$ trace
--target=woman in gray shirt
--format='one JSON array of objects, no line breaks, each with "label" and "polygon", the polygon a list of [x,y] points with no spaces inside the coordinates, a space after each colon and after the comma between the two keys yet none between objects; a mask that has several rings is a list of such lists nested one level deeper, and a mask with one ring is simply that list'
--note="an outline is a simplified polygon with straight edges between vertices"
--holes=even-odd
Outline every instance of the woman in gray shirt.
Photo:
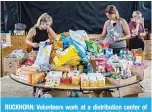
[{"label": "woman in gray shirt", "polygon": [[109,5],[106,9],[105,11],[106,15],[108,18],[109,19],[105,22],[101,36],[102,39],[106,37],[110,45],[110,49],[111,48],[113,49],[113,53],[115,54],[119,54],[120,50],[122,50],[126,49],[126,39],[129,39],[131,35],[130,34],[129,26],[128,25],[126,21],[125,20],[125,19],[119,17],[119,13],[115,6],[111,5]]}]

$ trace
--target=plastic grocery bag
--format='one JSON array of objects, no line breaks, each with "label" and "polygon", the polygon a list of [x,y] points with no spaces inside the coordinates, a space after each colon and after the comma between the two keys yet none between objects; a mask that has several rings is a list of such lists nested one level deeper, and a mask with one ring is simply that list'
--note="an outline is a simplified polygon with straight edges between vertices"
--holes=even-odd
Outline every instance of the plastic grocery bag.
[{"label": "plastic grocery bag", "polygon": [[54,62],[56,67],[59,67],[63,65],[72,60],[74,56],[78,54],[78,53],[77,49],[73,46],[70,46],[70,47],[66,49],[62,52],[56,56],[54,57],[53,62]]},{"label": "plastic grocery bag", "polygon": [[63,45],[64,50],[65,49],[69,47],[69,43],[72,43],[72,39],[68,36],[66,36],[63,34],[61,34],[61,38]]},{"label": "plastic grocery bag", "polygon": [[73,57],[73,59],[67,63],[68,65],[75,66],[80,64],[81,58],[80,56],[76,55],[77,56]]},{"label": "plastic grocery bag", "polygon": [[79,56],[82,58],[86,57],[86,51],[84,47],[80,44],[77,42],[73,40],[70,44],[69,42],[70,45],[76,46],[75,47],[78,51]]},{"label": "plastic grocery bag", "polygon": [[49,64],[50,56],[52,48],[52,45],[49,45],[48,41],[43,41],[45,42],[40,42],[39,47],[39,49],[37,57],[34,63],[35,65],[39,66],[43,64]]},{"label": "plastic grocery bag", "polygon": [[85,41],[87,46],[88,51],[91,52],[95,53],[95,54],[103,52],[102,51],[102,47],[96,43],[92,41]]},{"label": "plastic grocery bag", "polygon": [[61,38],[63,43],[63,48],[67,48],[71,45],[73,45],[78,51],[79,56],[81,57],[83,62],[88,62],[86,55],[86,50],[80,43],[76,41],[71,39],[70,37],[66,36],[63,34],[61,34]]},{"label": "plastic grocery bag", "polygon": [[86,49],[85,37],[86,39],[88,37],[87,33],[83,30],[79,30],[75,31],[69,30],[69,31],[71,38],[77,42],[78,42]]}]

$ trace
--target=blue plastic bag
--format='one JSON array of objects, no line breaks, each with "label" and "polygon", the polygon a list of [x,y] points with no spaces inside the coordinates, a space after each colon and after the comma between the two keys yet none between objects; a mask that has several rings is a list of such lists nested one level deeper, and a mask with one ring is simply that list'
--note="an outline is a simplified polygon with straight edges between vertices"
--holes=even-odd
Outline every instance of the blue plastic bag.
[{"label": "blue plastic bag", "polygon": [[63,43],[63,48],[65,49],[69,47],[69,43],[72,43],[72,39],[68,36],[66,36],[63,34],[61,34],[61,39]]},{"label": "blue plastic bag", "polygon": [[73,41],[70,37],[63,35],[65,34],[61,34],[61,38],[63,43],[63,47],[64,49],[70,47],[68,46],[72,45],[78,50],[78,54],[82,59],[83,62],[88,62],[88,60],[86,56],[86,51],[84,47],[78,42],[74,40]]}]

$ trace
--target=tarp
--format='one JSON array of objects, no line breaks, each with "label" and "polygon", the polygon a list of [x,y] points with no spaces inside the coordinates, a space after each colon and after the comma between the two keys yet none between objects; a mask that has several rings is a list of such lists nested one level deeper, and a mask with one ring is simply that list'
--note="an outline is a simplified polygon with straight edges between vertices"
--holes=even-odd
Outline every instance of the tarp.
[{"label": "tarp", "polygon": [[151,6],[147,4],[150,4],[150,2],[134,1],[35,1],[19,1],[21,2],[15,1],[4,1],[6,2],[2,2],[2,11],[1,9],[2,15],[2,20],[1,25],[2,30],[6,31],[15,29],[14,28],[14,24],[18,22],[19,22],[23,23],[27,25],[27,31],[35,24],[38,18],[41,14],[46,12],[50,15],[51,15],[53,19],[53,23],[52,28],[56,31],[54,32],[58,33],[66,31],[69,31],[69,29],[76,30],[84,30],[88,33],[101,33],[104,23],[107,19],[106,15],[105,14],[105,8],[109,5],[115,5],[119,11],[121,17],[126,19],[128,23],[129,22],[132,15],[132,12],[137,9],[141,11],[145,17],[145,21],[146,21],[145,25],[146,27],[150,27],[150,20],[151,15],[150,10]]}]

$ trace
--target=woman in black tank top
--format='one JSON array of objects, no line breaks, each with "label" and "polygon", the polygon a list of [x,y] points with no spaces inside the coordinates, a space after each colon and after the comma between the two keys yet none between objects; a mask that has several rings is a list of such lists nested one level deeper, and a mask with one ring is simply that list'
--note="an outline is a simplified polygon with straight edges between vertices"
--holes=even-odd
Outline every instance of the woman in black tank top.
[{"label": "woman in black tank top", "polygon": [[42,41],[45,41],[51,38],[48,37],[52,37],[55,38],[56,36],[56,34],[51,27],[50,27],[52,23],[52,19],[51,16],[50,16],[46,13],[45,13],[41,15],[37,21],[36,25],[30,29],[27,36],[26,43],[30,45],[34,51],[38,51],[39,47],[39,43]]}]

